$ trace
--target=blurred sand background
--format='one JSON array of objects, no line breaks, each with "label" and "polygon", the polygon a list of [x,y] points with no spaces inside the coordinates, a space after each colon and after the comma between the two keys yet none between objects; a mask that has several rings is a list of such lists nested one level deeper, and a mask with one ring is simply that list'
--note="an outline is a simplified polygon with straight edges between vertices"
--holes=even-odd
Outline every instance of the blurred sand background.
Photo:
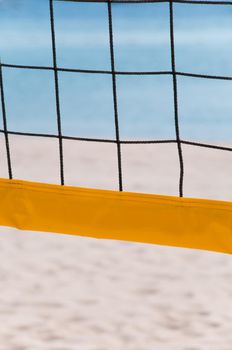
[{"label": "blurred sand background", "polygon": [[[232,256],[215,253],[134,243],[91,239],[83,237],[42,233],[23,232],[3,227],[0,232],[0,350],[145,350],[232,350]],[[123,151],[124,177],[125,189],[137,191],[164,193],[177,195],[178,159],[175,145],[157,145],[153,146],[126,146]],[[184,152],[186,163],[186,175],[185,184],[187,195],[227,199],[231,199],[231,169],[231,153],[185,146]],[[70,184],[98,187],[117,188],[116,167],[114,160],[115,149],[113,145],[94,144],[68,141],[65,145],[65,159],[66,181]],[[58,176],[57,141],[33,138],[10,136],[14,177],[31,180],[57,182]],[[1,157],[0,165],[1,177],[7,177],[5,158]],[[4,150],[3,138],[0,138],[2,153]]]}]

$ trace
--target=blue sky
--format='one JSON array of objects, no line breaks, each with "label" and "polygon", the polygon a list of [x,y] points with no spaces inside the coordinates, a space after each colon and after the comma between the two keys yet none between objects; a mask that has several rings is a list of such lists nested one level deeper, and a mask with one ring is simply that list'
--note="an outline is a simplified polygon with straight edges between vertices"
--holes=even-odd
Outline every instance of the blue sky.
[{"label": "blue sky", "polygon": [[[219,75],[232,75],[232,7],[174,4],[175,23],[176,65],[177,71]],[[113,4],[113,19],[116,69],[122,71],[146,71],[167,70],[171,69],[168,12],[168,4]],[[89,69],[110,69],[110,58],[106,4],[54,2],[57,51],[57,58],[59,67]],[[145,76],[141,77],[131,76],[121,76],[117,78],[120,128],[122,138],[175,138],[173,110],[172,81],[169,76]],[[0,54],[2,62],[26,65],[41,65],[50,66],[52,62],[51,41],[49,17],[49,5],[47,0],[0,0]],[[60,73],[59,78],[63,133],[67,134],[90,137],[115,137],[111,77],[104,75],[88,75],[73,73]],[[178,77],[180,128],[182,138],[198,140],[231,140],[232,112],[232,82],[207,80],[192,78]],[[4,82],[9,130],[56,133],[56,127],[53,72],[11,69],[3,68]]]}]

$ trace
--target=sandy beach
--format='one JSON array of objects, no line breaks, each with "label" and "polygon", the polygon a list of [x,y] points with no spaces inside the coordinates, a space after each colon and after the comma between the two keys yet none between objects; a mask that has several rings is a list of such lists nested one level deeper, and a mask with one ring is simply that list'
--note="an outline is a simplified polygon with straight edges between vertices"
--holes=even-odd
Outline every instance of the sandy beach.
[{"label": "sandy beach", "polygon": [[[1,283],[0,304],[0,350],[122,350],[232,350],[232,261],[231,256],[223,254],[126,242],[101,240],[73,236],[43,233],[22,232],[4,227],[0,229],[0,279]],[[177,195],[179,170],[176,146],[172,145],[123,145],[122,152],[124,188],[128,191],[147,192]],[[211,198],[227,200],[232,200],[232,193],[229,189],[232,185],[232,153],[194,147],[183,146],[185,162],[185,195],[191,197]],[[114,145],[66,141],[64,145],[66,184],[102,188],[117,189],[117,173],[116,150]],[[58,183],[59,179],[57,140],[53,140],[10,136],[13,174],[17,178],[36,181]],[[7,177],[6,159],[0,157],[0,177]],[[4,152],[4,138],[0,135],[0,150]]]}]

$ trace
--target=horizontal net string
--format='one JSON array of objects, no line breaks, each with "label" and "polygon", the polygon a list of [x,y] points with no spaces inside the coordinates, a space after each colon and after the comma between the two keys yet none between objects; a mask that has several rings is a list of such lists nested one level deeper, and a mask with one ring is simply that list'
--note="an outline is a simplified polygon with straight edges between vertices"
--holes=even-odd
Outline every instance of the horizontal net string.
[{"label": "horizontal net string", "polygon": [[[164,144],[173,143],[173,144],[177,143],[177,139],[168,139],[166,140],[119,140],[120,144],[132,144],[130,145],[137,144]],[[84,137],[79,137],[62,135],[61,138],[65,140],[70,140],[88,142],[93,142],[110,143],[117,144],[117,140],[109,139],[90,138]],[[185,140],[180,139],[180,142],[183,144],[202,147],[209,148],[226,151],[232,151],[232,146],[230,147],[216,145],[205,143],[191,141]],[[26,136],[33,137],[37,137],[54,138],[59,139],[59,135],[52,134],[34,133],[25,132],[9,131],[8,129],[7,134],[11,135]],[[4,134],[5,133],[4,129],[0,129],[0,133]]]},{"label": "horizontal net string", "polygon": [[[114,71],[114,73],[112,74],[119,75],[171,75],[176,74],[174,75],[183,76],[197,78],[213,79],[222,80],[232,80],[232,76],[211,75],[205,74],[192,73],[184,72],[177,71],[174,73],[171,71],[118,71]],[[94,70],[84,69],[64,68],[60,68],[58,67],[54,69],[54,67],[44,66],[34,66],[22,65],[10,64],[2,63],[0,66],[7,68],[18,69],[26,69],[45,70],[49,70],[53,71],[54,70],[62,72],[84,73],[91,74],[107,74],[111,75],[113,71],[107,70]]]}]

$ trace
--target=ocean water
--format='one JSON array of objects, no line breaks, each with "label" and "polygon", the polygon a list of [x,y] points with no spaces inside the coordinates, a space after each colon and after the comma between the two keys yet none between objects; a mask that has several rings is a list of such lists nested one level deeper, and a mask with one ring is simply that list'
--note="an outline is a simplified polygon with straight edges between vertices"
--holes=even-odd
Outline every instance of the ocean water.
[{"label": "ocean water", "polygon": [[[176,68],[178,72],[232,77],[232,6],[174,4],[174,19]],[[115,68],[118,72],[153,71],[171,71],[171,61],[169,15],[169,3],[156,4],[112,4],[114,40]],[[121,139],[174,139],[175,134],[172,75],[140,75],[117,75],[117,95],[120,135]],[[64,68],[103,70],[111,70],[107,5],[103,3],[79,3],[54,1],[57,59],[58,66]],[[59,89],[62,123],[62,131],[64,135],[115,139],[114,112],[111,75],[68,72],[59,72]],[[216,142],[228,142],[232,140],[232,80],[203,79],[194,77],[178,76],[177,81],[180,137],[185,140]],[[48,0],[0,0],[0,55],[2,63],[37,66],[52,66],[52,51]],[[12,131],[57,134],[55,93],[53,72],[48,70],[19,69],[3,67],[3,76],[8,129]],[[0,113],[0,128],[2,128],[2,119]]]}]

